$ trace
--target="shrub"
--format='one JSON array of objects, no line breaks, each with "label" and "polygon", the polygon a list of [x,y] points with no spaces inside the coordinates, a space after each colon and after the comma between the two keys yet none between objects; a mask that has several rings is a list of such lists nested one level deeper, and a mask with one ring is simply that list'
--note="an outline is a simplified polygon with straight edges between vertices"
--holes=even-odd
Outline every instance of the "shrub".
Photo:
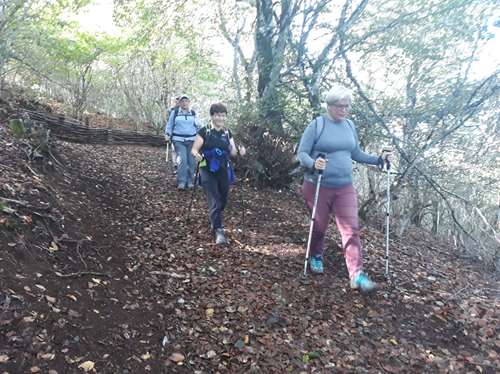
[{"label": "shrub", "polygon": [[237,166],[244,178],[248,179],[255,185],[259,187],[266,187],[281,188],[290,185],[293,179],[293,171],[297,168],[297,163],[294,151],[295,145],[290,139],[278,135],[272,132],[272,130],[257,125],[257,121],[250,116],[245,117],[241,117],[236,130],[238,141],[244,144],[247,149],[247,155],[238,161]]}]

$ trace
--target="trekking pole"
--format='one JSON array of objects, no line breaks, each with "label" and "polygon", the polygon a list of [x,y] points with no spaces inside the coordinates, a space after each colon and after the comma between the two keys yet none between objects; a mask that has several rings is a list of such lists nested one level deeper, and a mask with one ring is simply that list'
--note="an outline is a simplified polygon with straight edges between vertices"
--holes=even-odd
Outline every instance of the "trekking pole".
[{"label": "trekking pole", "polygon": [[240,183],[241,183],[240,196],[242,211],[242,224],[241,224],[243,232],[243,235],[245,235],[245,229],[244,231],[245,221],[245,209],[243,193],[244,193],[243,187],[244,183],[244,181],[243,177]]},{"label": "trekking pole", "polygon": [[386,279],[389,279],[389,239],[390,217],[390,163],[386,158],[387,181],[387,187],[386,189],[387,193],[386,216],[386,237],[385,260],[385,271],[384,275]]},{"label": "trekking pole", "polygon": [[[311,217],[309,233],[305,258],[304,267],[303,277],[306,278],[307,276],[307,267],[309,259],[310,248],[312,239],[313,227],[314,227],[316,211],[319,195],[321,181],[323,174],[323,170],[318,170],[318,176],[314,198]],[[317,158],[325,158],[325,154],[319,154]]]},{"label": "trekking pole", "polygon": [[168,165],[170,150],[170,141],[168,141],[167,144],[165,157],[165,161]]},{"label": "trekking pole", "polygon": [[200,161],[197,163],[195,175],[193,183],[193,187],[190,200],[188,207],[187,220],[188,223],[190,219],[190,217],[191,209],[195,194],[199,175],[200,163],[202,162]]}]

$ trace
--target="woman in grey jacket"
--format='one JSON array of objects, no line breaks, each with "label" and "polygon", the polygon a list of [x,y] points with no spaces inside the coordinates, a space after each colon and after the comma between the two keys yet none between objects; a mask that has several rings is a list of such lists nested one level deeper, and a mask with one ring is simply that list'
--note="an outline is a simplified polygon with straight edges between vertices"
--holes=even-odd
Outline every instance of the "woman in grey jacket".
[{"label": "woman in grey jacket", "polygon": [[[326,115],[318,117],[309,124],[303,134],[299,145],[298,156],[300,162],[308,171],[305,175],[303,186],[303,193],[309,209],[312,209],[317,177],[315,170],[323,170],[323,173],[311,241],[311,255],[310,268],[313,273],[323,273],[324,240],[331,214],[334,214],[337,226],[340,231],[345,258],[349,274],[351,287],[366,292],[374,290],[376,286],[363,271],[362,250],[359,234],[357,195],[352,183],[352,160],[362,163],[382,166],[386,160],[390,161],[392,156],[388,151],[379,156],[367,155],[360,148],[356,130],[352,122],[346,118],[351,106],[352,94],[350,90],[338,84],[328,92],[325,98],[327,109]],[[318,157],[319,153],[326,155],[325,159]]]}]

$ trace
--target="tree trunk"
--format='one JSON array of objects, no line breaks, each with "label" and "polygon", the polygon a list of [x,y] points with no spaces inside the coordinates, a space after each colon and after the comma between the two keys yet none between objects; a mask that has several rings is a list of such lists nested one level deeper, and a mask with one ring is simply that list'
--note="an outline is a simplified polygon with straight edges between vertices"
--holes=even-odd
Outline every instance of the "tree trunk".
[{"label": "tree trunk", "polygon": [[281,75],[284,64],[285,54],[287,44],[290,33],[290,28],[293,18],[297,11],[298,7],[296,1],[284,0],[280,2],[281,10],[279,15],[273,7],[275,4],[270,0],[258,0],[256,3],[257,14],[256,31],[256,45],[258,76],[257,90],[259,99],[259,113],[267,127],[271,128],[280,135],[284,135],[282,106],[280,102],[278,87],[281,80]]},{"label": "tree trunk", "polygon": [[432,216],[432,233],[433,235],[437,235],[439,230],[440,220],[440,212],[439,201],[435,199],[432,203],[433,207]]}]

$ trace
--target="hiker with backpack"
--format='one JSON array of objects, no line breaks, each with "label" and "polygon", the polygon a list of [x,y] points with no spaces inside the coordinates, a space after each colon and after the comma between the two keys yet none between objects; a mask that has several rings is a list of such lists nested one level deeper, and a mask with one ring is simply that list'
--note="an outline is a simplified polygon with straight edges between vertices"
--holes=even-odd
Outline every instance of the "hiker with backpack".
[{"label": "hiker with backpack", "polygon": [[179,162],[177,170],[177,188],[183,190],[193,187],[193,178],[195,166],[195,162],[191,153],[191,149],[198,130],[201,126],[195,112],[190,109],[190,101],[188,95],[181,95],[179,102],[179,107],[174,109],[170,114],[165,131],[165,137],[166,141],[172,141]]},{"label": "hiker with backpack", "polygon": [[223,225],[223,211],[227,203],[230,184],[234,183],[234,173],[229,158],[239,155],[244,156],[247,150],[242,146],[236,147],[231,131],[224,126],[227,118],[227,109],[222,103],[217,103],[210,106],[211,128],[205,127],[200,129],[197,135],[192,148],[192,154],[199,163],[199,179],[207,197],[210,223],[212,231],[215,236],[215,242],[219,245],[226,244],[226,240]]},{"label": "hiker with backpack", "polygon": [[[174,175],[177,173],[178,162],[178,158],[174,148],[171,143],[172,143],[169,136],[165,134],[165,139],[167,142],[166,159],[167,165],[168,163],[169,157],[171,157],[174,169],[173,171]],[[180,101],[180,96],[176,96],[178,97],[175,97],[175,104],[168,111],[167,118],[169,118],[172,113],[176,110],[178,110]]]},{"label": "hiker with backpack", "polygon": [[[391,160],[392,156],[390,152],[384,151],[381,156],[370,155],[363,152],[360,148],[357,132],[352,121],[346,118],[351,107],[352,95],[350,90],[337,84],[325,96],[326,107],[327,111],[324,115],[318,117],[307,126],[302,136],[298,150],[298,158],[301,165],[306,168],[302,189],[308,208],[312,210],[318,176],[318,172],[322,171],[315,217],[313,219],[313,225],[310,248],[311,252],[310,268],[313,273],[323,274],[323,261],[325,234],[332,214],[334,215],[342,240],[342,245],[349,275],[351,288],[367,292],[374,290],[376,285],[363,270],[362,249],[359,234],[357,195],[353,186],[352,175],[352,160],[369,165],[376,165],[382,168],[385,162]],[[318,157],[321,153],[325,157]]]}]

